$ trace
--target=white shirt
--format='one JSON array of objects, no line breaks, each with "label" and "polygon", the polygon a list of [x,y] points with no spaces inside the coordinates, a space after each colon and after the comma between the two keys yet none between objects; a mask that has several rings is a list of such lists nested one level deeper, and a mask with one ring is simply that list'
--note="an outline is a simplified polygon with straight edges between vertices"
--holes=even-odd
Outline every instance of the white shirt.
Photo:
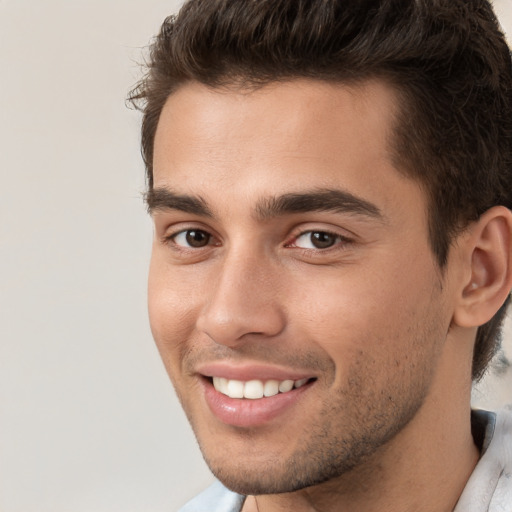
[{"label": "white shirt", "polygon": [[[472,415],[472,422],[475,438],[480,437],[482,441],[481,451],[482,455],[471,476],[453,512],[512,512],[512,409],[505,409],[498,413],[482,411],[474,411]],[[179,512],[241,512],[245,497],[227,489],[219,482],[217,482],[182,507]]]}]

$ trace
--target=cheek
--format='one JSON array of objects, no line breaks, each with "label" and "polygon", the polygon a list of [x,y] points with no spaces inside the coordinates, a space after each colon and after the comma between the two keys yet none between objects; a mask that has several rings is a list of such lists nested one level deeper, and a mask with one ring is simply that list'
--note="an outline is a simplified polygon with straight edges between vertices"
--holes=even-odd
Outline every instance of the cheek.
[{"label": "cheek", "polygon": [[313,340],[335,362],[337,379],[345,379],[351,365],[361,360],[367,361],[365,366],[386,369],[401,364],[400,361],[408,359],[408,354],[418,344],[422,343],[437,323],[441,323],[440,335],[443,321],[440,317],[440,297],[432,273],[409,268],[396,264],[394,268],[387,266],[386,271],[358,273],[355,268],[333,273],[325,279],[309,280],[316,286],[308,286],[304,281],[296,295],[296,310],[301,312],[296,317],[308,340]]},{"label": "cheek", "polygon": [[194,329],[196,315],[195,312],[198,308],[195,296],[191,291],[191,286],[185,287],[178,271],[160,261],[158,257],[152,256],[148,282],[148,306],[149,320],[152,334],[165,365],[169,372],[178,368],[184,352],[186,343]]}]

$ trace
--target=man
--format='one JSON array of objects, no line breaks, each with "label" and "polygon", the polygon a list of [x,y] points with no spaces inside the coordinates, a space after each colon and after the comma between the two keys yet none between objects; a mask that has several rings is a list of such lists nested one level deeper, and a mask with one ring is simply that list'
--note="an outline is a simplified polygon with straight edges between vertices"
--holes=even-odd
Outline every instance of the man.
[{"label": "man", "polygon": [[149,312],[154,338],[210,469],[220,482],[188,504],[182,511],[369,511],[473,512],[512,510],[512,420],[509,413],[470,412],[470,391],[495,351],[512,284],[512,73],[510,54],[488,1],[482,0],[190,0],[176,17],[167,18],[151,50],[148,74],[131,97],[143,108],[142,144],[148,179],[147,203],[156,227],[149,281]]}]

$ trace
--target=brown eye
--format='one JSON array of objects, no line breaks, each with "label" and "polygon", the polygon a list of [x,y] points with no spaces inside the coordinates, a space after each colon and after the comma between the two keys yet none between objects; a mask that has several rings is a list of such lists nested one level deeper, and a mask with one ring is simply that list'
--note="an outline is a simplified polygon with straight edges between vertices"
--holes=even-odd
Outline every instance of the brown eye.
[{"label": "brown eye", "polygon": [[311,232],[310,237],[311,243],[315,248],[322,249],[328,248],[332,246],[336,243],[338,236],[334,235],[330,233],[324,232],[318,231],[320,232]]},{"label": "brown eye", "polygon": [[195,248],[201,248],[206,246],[210,243],[211,235],[205,231],[192,229],[190,230],[183,231],[174,235],[173,240],[175,244],[182,247]]},{"label": "brown eye", "polygon": [[192,247],[197,247],[195,248],[202,247],[208,245],[210,239],[210,235],[204,231],[198,230],[190,230],[186,232],[186,240],[188,244]]},{"label": "brown eye", "polygon": [[306,249],[327,249],[333,246],[338,242],[343,240],[341,236],[334,233],[323,231],[307,231],[297,237],[294,243],[295,246]]}]

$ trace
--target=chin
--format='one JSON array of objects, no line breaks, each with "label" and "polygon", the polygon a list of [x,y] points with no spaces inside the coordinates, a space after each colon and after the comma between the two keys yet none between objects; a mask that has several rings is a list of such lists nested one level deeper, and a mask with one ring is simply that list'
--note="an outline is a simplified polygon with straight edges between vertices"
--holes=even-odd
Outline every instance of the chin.
[{"label": "chin", "polygon": [[[317,486],[334,479],[342,480],[346,477],[348,482],[352,480],[351,475],[356,469],[359,474],[366,466],[370,466],[382,448],[400,429],[392,429],[380,436],[374,437],[344,439],[339,438],[328,440],[319,432],[314,446],[306,442],[303,447],[287,457],[276,455],[265,458],[260,455],[251,457],[247,450],[242,454],[238,454],[232,450],[226,449],[223,455],[209,456],[208,451],[201,448],[206,462],[215,477],[229,489],[243,495],[265,495],[289,493],[310,487]],[[262,448],[260,453],[264,453]]]}]

